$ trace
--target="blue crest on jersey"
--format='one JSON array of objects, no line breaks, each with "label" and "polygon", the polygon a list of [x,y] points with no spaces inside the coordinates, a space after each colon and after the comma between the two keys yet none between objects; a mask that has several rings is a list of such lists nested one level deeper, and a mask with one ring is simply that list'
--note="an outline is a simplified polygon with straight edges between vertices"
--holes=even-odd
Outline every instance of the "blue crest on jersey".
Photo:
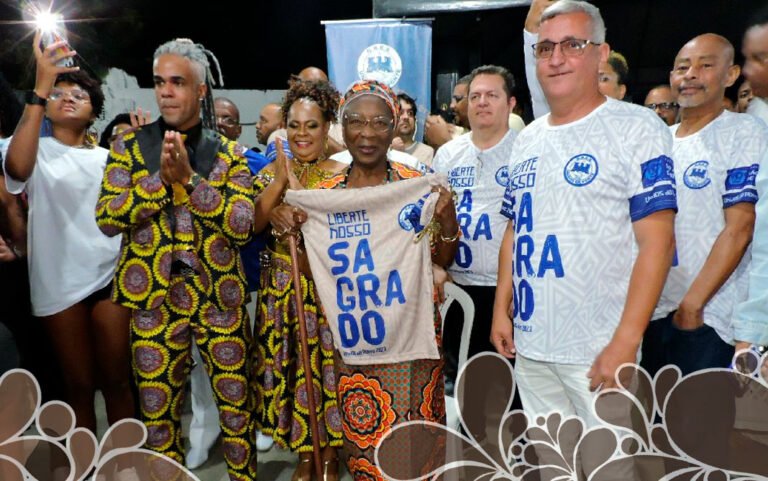
[{"label": "blue crest on jersey", "polygon": [[597,161],[591,154],[580,154],[571,158],[567,163],[564,169],[564,176],[566,181],[572,185],[578,187],[587,185],[595,179],[598,173],[599,169]]},{"label": "blue crest on jersey", "polygon": [[705,187],[711,183],[711,180],[708,173],[709,162],[705,160],[701,160],[691,164],[686,170],[683,177],[685,185],[691,189],[700,189]]},{"label": "blue crest on jersey", "polygon": [[501,186],[506,188],[509,182],[509,170],[508,166],[503,166],[497,170],[495,177],[497,183]]},{"label": "blue crest on jersey", "polygon": [[666,156],[662,155],[641,164],[642,180],[642,184],[644,188],[650,187],[660,182],[669,181],[675,184],[673,160]]},{"label": "blue crest on jersey", "polygon": [[751,166],[740,167],[728,170],[725,184],[726,190],[733,190],[742,189],[748,185],[755,186],[756,177],[759,169],[758,163]]}]

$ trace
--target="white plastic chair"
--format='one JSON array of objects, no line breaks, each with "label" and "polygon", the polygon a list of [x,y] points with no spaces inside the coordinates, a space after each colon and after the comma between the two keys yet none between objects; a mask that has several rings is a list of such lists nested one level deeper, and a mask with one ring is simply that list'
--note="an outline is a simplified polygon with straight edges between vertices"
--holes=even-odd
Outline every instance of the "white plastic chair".
[{"label": "white plastic chair", "polygon": [[[444,330],[445,317],[452,302],[455,301],[460,304],[464,314],[463,326],[460,340],[457,373],[467,361],[470,339],[475,311],[474,303],[469,295],[462,289],[453,283],[447,282],[444,286],[446,299],[440,307],[440,313],[442,320]],[[446,415],[446,425],[450,428],[458,429],[460,425],[457,404],[454,397],[445,395]]]}]

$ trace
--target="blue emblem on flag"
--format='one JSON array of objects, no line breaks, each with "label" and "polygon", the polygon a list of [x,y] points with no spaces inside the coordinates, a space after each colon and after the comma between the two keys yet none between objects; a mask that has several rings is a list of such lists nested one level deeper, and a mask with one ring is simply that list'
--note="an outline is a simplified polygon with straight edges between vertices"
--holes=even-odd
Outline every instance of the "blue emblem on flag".
[{"label": "blue emblem on flag", "polygon": [[711,183],[711,179],[709,178],[708,171],[709,162],[705,160],[701,160],[691,164],[685,171],[683,179],[686,186],[691,189],[702,189]]},{"label": "blue emblem on flag", "polygon": [[506,188],[509,182],[509,171],[508,166],[503,166],[497,170],[495,177],[497,183],[501,186]]},{"label": "blue emblem on flag", "polygon": [[408,231],[414,230],[414,225],[412,221],[412,214],[417,205],[412,203],[404,206],[401,210],[398,217],[399,224],[403,230]]},{"label": "blue emblem on flag", "polygon": [[589,154],[580,154],[571,158],[567,163],[564,169],[564,176],[566,181],[572,185],[578,187],[587,185],[595,179],[599,170],[598,164],[595,158]]}]

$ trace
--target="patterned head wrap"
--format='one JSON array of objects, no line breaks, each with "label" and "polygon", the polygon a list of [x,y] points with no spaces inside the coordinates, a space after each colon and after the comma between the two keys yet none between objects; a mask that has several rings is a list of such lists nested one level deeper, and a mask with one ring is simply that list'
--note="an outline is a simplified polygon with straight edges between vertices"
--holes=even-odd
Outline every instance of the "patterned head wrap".
[{"label": "patterned head wrap", "polygon": [[399,103],[397,100],[397,96],[393,90],[385,84],[374,80],[363,80],[354,83],[347,91],[344,96],[340,101],[340,117],[343,118],[345,110],[352,101],[365,95],[373,95],[382,99],[390,109],[395,120],[399,118]]}]

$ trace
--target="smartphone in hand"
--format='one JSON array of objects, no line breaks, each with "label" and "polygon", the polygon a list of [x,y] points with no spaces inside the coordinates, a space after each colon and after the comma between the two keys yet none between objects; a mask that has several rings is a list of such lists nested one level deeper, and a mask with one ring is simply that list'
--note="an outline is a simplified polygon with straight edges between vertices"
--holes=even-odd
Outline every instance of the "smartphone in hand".
[{"label": "smartphone in hand", "polygon": [[[71,51],[68,41],[66,37],[66,32],[62,29],[51,29],[42,32],[41,39],[41,49],[45,49],[49,45],[56,42],[63,41],[67,44],[56,49],[56,53],[57,55]],[[74,58],[72,57],[67,57],[58,61],[56,65],[64,67],[71,67],[75,65]]]}]

